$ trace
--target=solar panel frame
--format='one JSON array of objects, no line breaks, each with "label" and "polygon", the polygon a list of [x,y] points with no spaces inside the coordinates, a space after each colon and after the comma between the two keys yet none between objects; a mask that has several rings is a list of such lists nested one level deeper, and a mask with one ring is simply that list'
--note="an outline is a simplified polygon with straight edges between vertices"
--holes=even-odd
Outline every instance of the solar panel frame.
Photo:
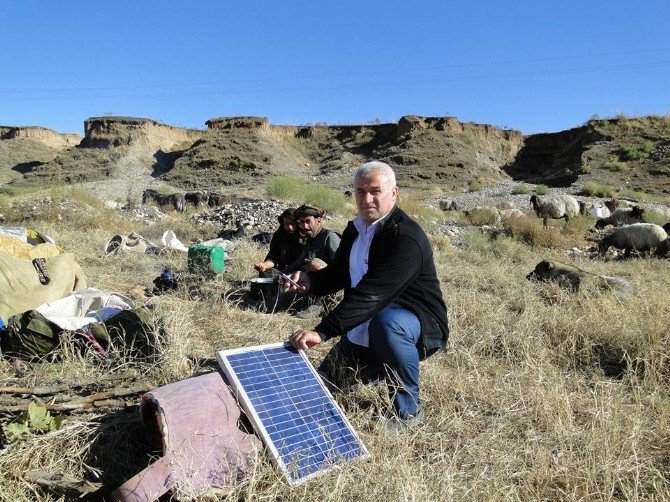
[{"label": "solar panel frame", "polygon": [[[297,486],[313,478],[340,468],[343,460],[362,460],[370,458],[369,453],[339,406],[302,350],[295,350],[287,343],[279,343],[225,350],[217,352],[217,359],[229,382],[234,389],[238,400],[255,429],[270,452],[272,461],[283,473],[290,486]],[[336,455],[321,463],[317,470],[303,475],[299,473],[300,467],[288,464],[268,429],[268,426],[260,415],[263,411],[257,410],[248,391],[238,375],[230,358],[242,354],[248,354],[256,352],[265,354],[276,349],[284,349],[293,354],[309,371],[309,378],[323,394],[324,401],[337,415],[342,427],[355,439],[358,450],[353,458],[343,458]],[[314,429],[309,428],[309,424],[305,423],[306,430],[302,433],[298,427],[296,431],[303,437],[307,431],[312,435],[311,439],[318,442],[320,438],[326,437],[325,442],[329,439],[323,434],[324,428],[319,428],[320,437],[314,436]],[[304,421],[304,416],[295,417]],[[301,458],[297,458],[294,463],[299,462]]]}]

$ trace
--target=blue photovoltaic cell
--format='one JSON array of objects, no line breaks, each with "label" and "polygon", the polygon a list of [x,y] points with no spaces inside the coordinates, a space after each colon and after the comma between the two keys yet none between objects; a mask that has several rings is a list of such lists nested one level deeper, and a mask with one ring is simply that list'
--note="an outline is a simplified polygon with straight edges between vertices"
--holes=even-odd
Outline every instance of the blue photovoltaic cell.
[{"label": "blue photovoltaic cell", "polygon": [[332,398],[322,385],[318,377],[304,355],[289,346],[273,345],[244,350],[219,351],[219,360],[227,373],[231,382],[240,387],[238,391],[247,401],[254,422],[264,440],[271,443],[276,451],[277,458],[293,485],[316,473],[343,461],[370,456]]}]

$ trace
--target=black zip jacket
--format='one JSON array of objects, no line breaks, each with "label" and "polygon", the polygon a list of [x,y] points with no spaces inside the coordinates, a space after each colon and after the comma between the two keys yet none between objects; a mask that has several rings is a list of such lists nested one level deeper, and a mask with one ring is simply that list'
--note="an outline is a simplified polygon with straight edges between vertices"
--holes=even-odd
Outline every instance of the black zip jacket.
[{"label": "black zip jacket", "polygon": [[369,250],[368,270],[356,287],[351,287],[349,268],[349,259],[352,246],[358,234],[353,222],[348,223],[333,262],[323,269],[309,274],[311,285],[310,293],[320,296],[344,289],[344,299],[314,328],[324,340],[345,334],[350,329],[372,318],[392,302],[413,312],[421,322],[421,339],[424,351],[420,356],[425,357],[440,349],[445,349],[449,333],[447,310],[443,300],[430,246],[427,236],[418,224],[396,206],[373,239]]},{"label": "black zip jacket", "polygon": [[299,243],[295,235],[289,234],[286,232],[282,225],[273,233],[270,243],[269,250],[264,260],[270,260],[274,263],[274,267],[282,271],[301,256],[303,245]]}]

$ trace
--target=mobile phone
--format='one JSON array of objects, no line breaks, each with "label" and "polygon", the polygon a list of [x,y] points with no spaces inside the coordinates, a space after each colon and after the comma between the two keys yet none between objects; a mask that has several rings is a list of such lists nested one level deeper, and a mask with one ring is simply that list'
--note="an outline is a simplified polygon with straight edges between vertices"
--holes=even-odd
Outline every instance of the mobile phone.
[{"label": "mobile phone", "polygon": [[288,282],[298,288],[302,287],[301,286],[290,278],[288,275],[280,271],[277,271],[279,276],[281,277]]}]

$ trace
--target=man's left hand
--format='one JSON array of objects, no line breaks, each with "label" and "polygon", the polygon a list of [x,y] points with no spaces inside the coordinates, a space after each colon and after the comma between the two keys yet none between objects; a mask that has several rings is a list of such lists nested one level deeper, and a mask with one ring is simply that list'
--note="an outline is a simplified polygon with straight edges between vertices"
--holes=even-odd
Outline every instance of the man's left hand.
[{"label": "man's left hand", "polygon": [[312,272],[320,270],[327,266],[326,262],[318,258],[314,258],[312,259],[305,259],[304,270],[308,272]]},{"label": "man's left hand", "polygon": [[299,330],[290,335],[289,340],[293,347],[299,350],[306,350],[322,342],[320,335],[316,331],[308,330]]}]

